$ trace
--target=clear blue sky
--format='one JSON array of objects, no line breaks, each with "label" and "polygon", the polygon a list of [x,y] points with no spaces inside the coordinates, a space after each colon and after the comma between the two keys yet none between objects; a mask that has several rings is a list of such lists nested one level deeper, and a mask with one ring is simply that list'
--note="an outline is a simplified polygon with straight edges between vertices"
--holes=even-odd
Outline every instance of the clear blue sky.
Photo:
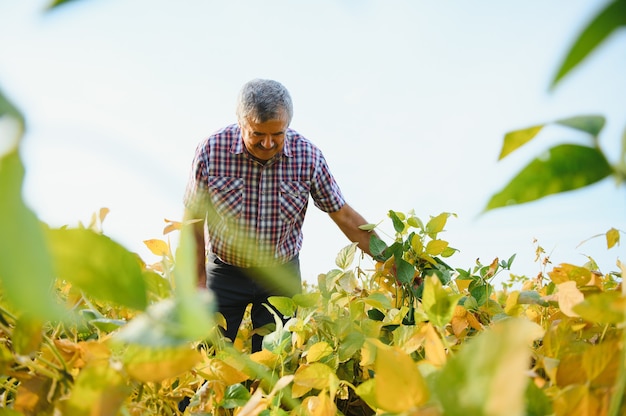
[{"label": "clear blue sky", "polygon": [[[0,86],[27,116],[28,130],[21,148],[27,169],[25,197],[41,219],[56,226],[86,221],[102,206],[112,210],[103,227],[107,234],[151,262],[156,260],[141,243],[148,238],[162,238],[163,218],[181,219],[182,195],[196,144],[205,136],[234,120],[235,97],[242,84],[255,77],[278,79],[290,89],[296,107],[292,127],[321,147],[350,204],[374,224],[386,218],[387,210],[414,211],[423,221],[444,211],[459,215],[449,221],[444,238],[461,251],[448,260],[455,267],[470,268],[478,257],[484,264],[517,253],[513,273],[535,277],[541,267],[534,262],[534,238],[551,256],[552,262],[585,263],[585,254],[597,259],[603,271],[616,270],[615,259],[624,260],[624,245],[607,251],[601,238],[578,244],[613,227],[626,230],[626,193],[609,179],[587,189],[480,215],[490,196],[502,187],[531,158],[559,141],[585,142],[585,138],[564,129],[550,128],[532,144],[501,162],[496,162],[503,136],[507,131],[574,115],[603,113],[608,119],[600,144],[615,162],[626,123],[625,31],[615,34],[553,92],[547,91],[550,79],[577,34],[606,1],[572,0],[486,1],[241,1],[81,0],[44,15],[44,0],[0,0]],[[305,227],[305,241],[301,259],[305,279],[315,282],[317,274],[333,269],[336,252],[349,243],[328,217],[311,204]]]}]

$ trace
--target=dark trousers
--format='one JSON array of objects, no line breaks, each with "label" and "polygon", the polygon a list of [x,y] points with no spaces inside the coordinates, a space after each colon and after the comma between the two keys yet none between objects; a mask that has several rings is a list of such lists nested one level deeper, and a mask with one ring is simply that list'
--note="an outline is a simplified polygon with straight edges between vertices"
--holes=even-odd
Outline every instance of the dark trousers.
[{"label": "dark trousers", "polygon": [[[227,264],[216,258],[207,266],[207,275],[208,287],[216,296],[218,311],[225,317],[227,324],[227,329],[223,332],[226,337],[234,341],[242,321],[247,306],[252,303],[251,316],[253,328],[258,328],[274,322],[274,317],[263,304],[271,306],[268,302],[268,297],[275,296],[285,296],[289,297],[301,292],[301,275],[299,261],[297,256],[286,264],[271,267],[253,268],[241,268]],[[252,337],[252,353],[262,350],[262,336],[255,333]],[[281,313],[277,312],[278,316],[285,321]]]}]

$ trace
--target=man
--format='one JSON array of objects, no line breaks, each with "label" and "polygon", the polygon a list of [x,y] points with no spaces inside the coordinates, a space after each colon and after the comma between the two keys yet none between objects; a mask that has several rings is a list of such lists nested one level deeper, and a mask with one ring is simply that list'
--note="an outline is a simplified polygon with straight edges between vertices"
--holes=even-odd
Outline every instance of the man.
[{"label": "man", "polygon": [[[211,289],[216,297],[218,309],[228,321],[225,336],[234,341],[247,305],[252,302],[251,318],[254,329],[274,322],[273,316],[264,305],[270,295],[292,296],[301,291],[301,278],[298,257],[302,244],[302,226],[310,195],[318,208],[327,213],[348,238],[369,254],[369,232],[357,228],[366,223],[365,219],[347,204],[320,150],[308,140],[289,127],[293,114],[292,98],[286,88],[276,81],[256,79],[244,85],[239,95],[236,112],[238,123],[223,128],[201,142],[196,151],[185,195],[186,219],[198,219],[196,226],[198,287]],[[252,352],[261,350],[262,336],[253,335]]]}]

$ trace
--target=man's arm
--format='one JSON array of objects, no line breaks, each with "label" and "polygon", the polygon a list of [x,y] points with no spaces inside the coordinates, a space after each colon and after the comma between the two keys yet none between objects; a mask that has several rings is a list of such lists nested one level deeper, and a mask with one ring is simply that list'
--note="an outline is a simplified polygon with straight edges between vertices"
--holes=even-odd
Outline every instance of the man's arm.
[{"label": "man's arm", "polygon": [[191,225],[193,230],[194,238],[196,245],[196,258],[197,284],[198,288],[205,289],[207,284],[206,273],[206,256],[205,249],[204,226],[204,220],[201,220],[197,215],[193,215],[192,211],[186,210],[184,215],[185,221],[189,221],[198,220]]},{"label": "man's arm", "polygon": [[357,212],[347,204],[346,204],[337,211],[328,214],[350,241],[358,243],[358,247],[366,253],[371,256],[369,241],[373,231],[360,230],[358,227],[367,223],[367,221]]}]

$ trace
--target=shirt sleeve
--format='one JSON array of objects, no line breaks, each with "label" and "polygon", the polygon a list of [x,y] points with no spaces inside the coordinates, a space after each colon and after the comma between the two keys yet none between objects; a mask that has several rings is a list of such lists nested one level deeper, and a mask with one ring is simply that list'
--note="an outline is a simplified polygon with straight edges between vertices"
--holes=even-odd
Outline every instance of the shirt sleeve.
[{"label": "shirt sleeve", "polygon": [[322,153],[318,149],[318,154],[315,160],[315,166],[311,186],[311,195],[316,207],[323,211],[328,213],[337,211],[346,204],[345,199],[335,179],[330,171],[329,167]]}]

